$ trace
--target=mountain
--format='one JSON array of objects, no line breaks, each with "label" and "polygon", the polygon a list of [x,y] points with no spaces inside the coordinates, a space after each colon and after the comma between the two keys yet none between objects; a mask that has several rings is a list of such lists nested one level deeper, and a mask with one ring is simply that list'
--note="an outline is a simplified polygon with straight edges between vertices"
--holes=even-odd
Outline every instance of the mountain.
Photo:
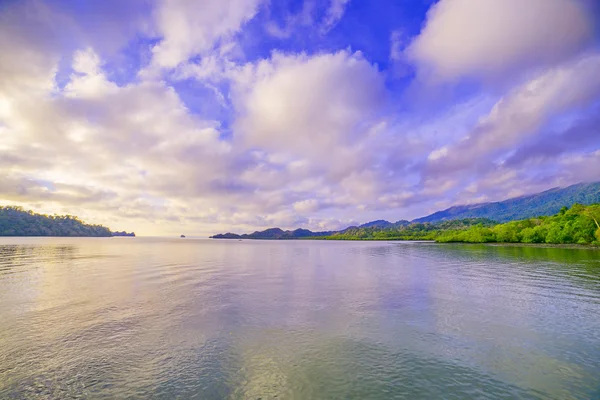
[{"label": "mountain", "polygon": [[218,234],[211,236],[210,237],[210,238],[221,239],[240,239],[241,237],[242,236],[234,233],[228,232],[224,234]]},{"label": "mountain", "polygon": [[215,239],[254,239],[275,240],[296,239],[310,237],[318,237],[329,236],[338,233],[342,233],[359,229],[373,229],[375,230],[390,229],[397,227],[409,225],[410,221],[402,220],[393,223],[383,220],[377,220],[358,226],[352,226],[340,231],[326,231],[316,232],[305,229],[287,230],[285,231],[279,228],[272,228],[261,231],[256,231],[250,234],[243,234],[241,235],[233,233],[217,234],[209,237]]},{"label": "mountain", "polygon": [[[459,242],[482,243],[488,242],[565,244],[590,245],[600,246],[600,204],[587,205],[575,204],[569,209],[564,207],[554,216],[544,216],[498,224],[492,226],[474,225],[465,229],[446,230],[438,232],[434,239],[438,242]],[[455,221],[436,223],[441,224]]]},{"label": "mountain", "polygon": [[[323,237],[328,236],[362,238],[370,238],[377,232],[386,231],[390,234],[400,234],[404,237],[417,237],[426,231],[435,230],[456,229],[454,225],[448,226],[439,224],[446,221],[454,221],[462,227],[477,224],[489,225],[493,221],[501,223],[510,221],[557,214],[564,207],[570,207],[576,203],[587,205],[600,202],[600,182],[576,184],[565,188],[554,188],[540,193],[509,199],[504,201],[455,206],[412,221],[402,220],[393,223],[385,220],[376,220],[357,226],[351,226],[339,231],[318,232],[302,229],[284,231],[279,228],[273,228],[248,234],[239,235],[233,233],[219,234],[210,237],[220,239],[294,239],[308,237]],[[423,228],[422,224],[433,224]]]},{"label": "mountain", "polygon": [[136,236],[134,232],[131,232],[129,233],[125,231],[114,231],[113,233],[112,231],[112,236],[130,237],[134,237]]},{"label": "mountain", "polygon": [[394,224],[388,221],[384,220],[378,220],[369,222],[366,223],[358,226],[358,228],[368,228],[375,227],[384,229],[393,227]]},{"label": "mountain", "polygon": [[563,206],[570,207],[576,203],[587,205],[600,202],[600,182],[580,183],[564,188],[554,188],[540,193],[514,198],[499,202],[482,203],[470,205],[461,205],[452,207],[412,221],[416,223],[433,222],[467,218],[487,218],[499,222],[505,222],[530,218],[540,216],[545,216],[557,214]]},{"label": "mountain", "polygon": [[[358,228],[375,228],[386,229],[403,226],[410,224],[410,221],[404,220],[400,220],[394,223],[384,220],[378,220],[369,222],[366,223],[358,226]],[[349,227],[352,228],[356,228],[354,227]]]},{"label": "mountain", "polygon": [[333,234],[333,231],[319,232],[315,232],[305,229],[297,229],[292,231],[288,230],[285,231],[279,228],[272,228],[262,231],[256,231],[250,234],[243,234],[241,235],[233,233],[218,234],[210,237],[216,239],[252,239],[275,240],[295,239],[309,237],[327,236]]}]

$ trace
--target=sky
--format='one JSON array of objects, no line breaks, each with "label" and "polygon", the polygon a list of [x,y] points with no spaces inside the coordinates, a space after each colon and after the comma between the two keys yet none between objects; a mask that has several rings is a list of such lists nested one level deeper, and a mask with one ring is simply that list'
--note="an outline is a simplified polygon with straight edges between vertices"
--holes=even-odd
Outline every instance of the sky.
[{"label": "sky", "polygon": [[52,214],[73,214],[86,221],[143,235],[208,235],[223,232],[250,232],[271,227],[329,230],[377,219],[413,219],[453,205],[500,200],[579,182],[600,180],[600,3],[594,0],[227,0],[0,0],[0,203]]}]

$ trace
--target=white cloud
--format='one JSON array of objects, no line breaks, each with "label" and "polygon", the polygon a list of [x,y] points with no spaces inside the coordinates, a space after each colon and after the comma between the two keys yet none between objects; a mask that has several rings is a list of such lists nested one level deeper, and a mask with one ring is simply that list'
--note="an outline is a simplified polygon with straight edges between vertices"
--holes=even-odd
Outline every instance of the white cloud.
[{"label": "white cloud", "polygon": [[340,21],[350,0],[332,0],[328,9],[327,9],[325,17],[321,27],[321,33],[326,33],[330,30],[334,28],[336,24]]},{"label": "white cloud", "polygon": [[2,51],[0,59],[0,95],[19,96],[23,90],[36,90],[42,92],[52,90],[54,83],[54,77],[60,57],[57,44],[54,39],[57,27],[48,22],[53,19],[58,23],[64,23],[63,18],[54,14],[47,6],[40,2],[23,1],[18,3],[3,6],[0,10],[0,47]]},{"label": "white cloud", "polygon": [[433,151],[429,154],[428,159],[429,160],[433,161],[444,157],[448,155],[448,147],[444,146],[442,147],[437,149]]},{"label": "white cloud", "polygon": [[99,56],[95,53],[93,49],[89,48],[88,49],[75,52],[73,59],[73,63],[72,67],[75,72],[71,75],[71,79],[64,89],[66,96],[73,97],[81,97],[98,98],[109,94],[118,90],[118,86],[109,81],[101,69],[101,62]]},{"label": "white cloud", "polygon": [[273,37],[280,39],[287,39],[298,32],[303,29],[309,31],[313,28],[317,27],[319,35],[325,35],[336,26],[343,17],[350,0],[330,0],[320,21],[317,19],[317,15],[323,3],[316,0],[304,0],[301,8],[298,12],[285,15],[282,23],[271,20],[265,24],[265,31]]},{"label": "white cloud", "polygon": [[584,181],[596,181],[600,180],[600,149],[588,153],[571,155],[566,156],[560,159],[560,164],[564,171],[565,180],[569,183],[574,183]]},{"label": "white cloud", "polygon": [[91,75],[97,75],[101,73],[101,62],[99,57],[91,47],[87,49],[82,51],[78,51],[74,54],[73,59],[73,63],[72,67],[74,71],[82,74]]},{"label": "white cloud", "polygon": [[404,61],[405,57],[403,50],[405,43],[404,33],[400,30],[394,30],[390,36],[390,59],[393,61]]},{"label": "white cloud", "polygon": [[[238,228],[275,225],[319,227],[333,224],[318,217],[306,218],[325,207],[346,207],[366,199],[364,184],[377,175],[373,172],[358,173],[363,181],[348,179],[336,189],[337,181],[324,179],[321,174],[328,171],[344,176],[365,165],[358,145],[382,132],[359,126],[362,118],[377,114],[382,81],[378,71],[358,54],[343,52],[312,57],[276,55],[271,59],[224,71],[225,75],[236,80],[239,112],[252,111],[246,121],[265,128],[257,138],[251,134],[242,141],[222,140],[218,123],[191,114],[174,90],[165,83],[152,80],[118,86],[107,77],[103,60],[92,48],[86,48],[73,54],[73,73],[62,91],[50,84],[45,91],[27,86],[1,107],[1,135],[11,140],[3,140],[0,149],[0,169],[11,169],[11,179],[0,185],[0,202],[16,203],[44,212],[67,212],[121,229],[131,224],[146,234],[187,227],[198,232],[197,225],[215,232],[235,224]],[[332,138],[322,142],[334,155],[320,160],[310,149],[318,149],[320,136],[327,134]],[[289,136],[279,139],[275,148],[269,145],[269,135],[288,135],[286,118],[297,124],[291,132],[308,138]],[[286,115],[271,114],[270,103],[282,103]],[[267,99],[257,108],[247,108],[249,99]],[[54,65],[45,65],[42,76],[52,73]],[[250,151],[248,145],[256,147],[257,151]]]},{"label": "white cloud", "polygon": [[[220,140],[215,121],[204,121],[190,114],[173,89],[160,82],[142,82],[120,87],[106,79],[100,58],[91,48],[75,53],[73,64],[74,73],[62,92],[50,84],[45,91],[21,83],[32,80],[27,76],[18,76],[13,84],[22,90],[7,97],[9,102],[0,115],[2,142],[0,149],[0,168],[7,178],[0,187],[0,201],[19,204],[48,212],[66,212],[83,216],[93,215],[92,221],[121,226],[123,220],[152,216],[155,221],[182,217],[178,205],[193,197],[195,206],[189,210],[197,217],[204,206],[221,204],[220,213],[227,208],[217,190],[213,190],[214,182],[230,174],[230,145]],[[54,66],[45,64],[46,71],[39,65],[42,77],[52,72]],[[209,217],[218,220],[218,214]]]},{"label": "white cloud", "polygon": [[293,204],[293,206],[294,210],[300,213],[311,213],[317,211],[319,208],[319,202],[315,199],[307,199],[305,200],[299,201]]},{"label": "white cloud", "polygon": [[162,37],[162,41],[153,48],[153,61],[156,66],[163,68],[173,68],[195,55],[202,54],[212,49],[218,40],[229,37],[239,31],[242,25],[254,17],[262,0],[205,0],[201,1],[189,0],[161,0],[155,14],[158,34]]},{"label": "white cloud", "polygon": [[293,14],[291,13],[285,16],[283,25],[279,24],[274,21],[270,21],[265,25],[265,29],[269,35],[281,39],[287,39],[300,27],[308,27],[314,24],[313,14],[315,9],[316,3],[314,0],[303,0],[302,9],[298,12]]},{"label": "white cloud", "polygon": [[441,0],[429,10],[426,24],[420,34],[407,49],[407,56],[417,64],[422,74],[429,75],[438,80],[452,80],[457,78],[473,76],[490,79],[521,71],[522,68],[535,65],[548,65],[562,60],[571,56],[581,49],[593,36],[593,19],[587,12],[584,1],[574,0]]},{"label": "white cloud", "polygon": [[356,142],[367,131],[361,124],[367,119],[375,118],[385,98],[385,91],[382,77],[374,66],[364,59],[361,54],[342,51],[334,54],[325,54],[309,57],[303,54],[292,56],[274,54],[272,61],[260,63],[249,78],[245,72],[239,75],[239,85],[236,103],[239,114],[236,130],[248,145],[312,158],[332,156],[342,146]]},{"label": "white cloud", "polygon": [[453,173],[458,170],[478,167],[480,162],[490,163],[495,161],[495,156],[514,147],[529,136],[539,134],[540,129],[555,116],[587,106],[600,94],[600,53],[592,53],[554,68],[548,69],[538,76],[518,86],[498,101],[487,115],[483,116],[473,130],[454,145],[432,152],[429,156],[430,167],[435,174]]}]

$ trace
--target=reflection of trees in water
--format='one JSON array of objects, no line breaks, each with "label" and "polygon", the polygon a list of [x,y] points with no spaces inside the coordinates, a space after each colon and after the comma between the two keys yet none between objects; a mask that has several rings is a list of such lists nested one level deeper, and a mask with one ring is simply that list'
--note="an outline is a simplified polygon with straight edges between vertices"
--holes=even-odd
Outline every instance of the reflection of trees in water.
[{"label": "reflection of trees in water", "polygon": [[446,244],[434,243],[421,244],[417,243],[413,244],[403,244],[398,244],[398,248],[401,252],[433,256],[446,258],[450,255],[453,257],[467,258],[479,261],[484,260],[488,260],[492,257],[498,257],[511,259],[539,261],[550,261],[558,263],[596,263],[600,268],[600,249],[590,248],[578,248],[558,247],[518,244],[514,245],[510,244],[473,244],[461,243],[457,244],[451,243]]},{"label": "reflection of trees in water", "polygon": [[462,262],[466,265],[471,264],[488,264],[490,269],[501,265],[522,270],[541,270],[545,273],[554,274],[571,278],[580,283],[594,283],[596,290],[600,280],[600,249],[584,248],[548,247],[534,245],[508,245],[486,244],[459,244],[430,244],[419,246],[418,251],[431,257],[442,259],[446,262]]},{"label": "reflection of trees in water", "polygon": [[600,249],[552,247],[533,245],[515,245],[477,244],[439,244],[428,248],[446,252],[450,252],[454,254],[468,254],[475,257],[479,256],[484,258],[496,255],[505,257],[539,261],[542,260],[548,260],[560,263],[577,263],[592,260],[600,261]]},{"label": "reflection of trees in water", "polygon": [[58,244],[54,245],[33,245],[11,244],[9,245],[0,245],[0,274],[5,273],[14,268],[22,266],[30,266],[42,263],[55,263],[76,258],[79,249],[73,245]]}]

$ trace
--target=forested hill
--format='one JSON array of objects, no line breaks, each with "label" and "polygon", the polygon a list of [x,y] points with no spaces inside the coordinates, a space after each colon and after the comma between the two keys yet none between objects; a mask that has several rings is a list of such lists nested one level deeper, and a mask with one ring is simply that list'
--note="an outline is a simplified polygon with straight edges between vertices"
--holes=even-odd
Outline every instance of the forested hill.
[{"label": "forested hill", "polygon": [[89,225],[81,221],[76,217],[68,215],[64,216],[51,216],[33,213],[32,211],[26,211],[19,207],[9,206],[5,207],[0,207],[0,236],[67,236],[106,237],[112,236],[110,229],[100,225]]},{"label": "forested hill", "polygon": [[499,202],[464,205],[452,207],[415,220],[416,223],[431,222],[469,218],[485,218],[500,222],[505,222],[530,218],[540,216],[554,215],[560,211],[562,207],[571,207],[574,203],[586,205],[600,202],[600,182],[594,183],[582,183],[563,188],[554,188],[537,194],[519,197]]},{"label": "forested hill", "polygon": [[476,225],[481,223],[514,221],[543,216],[555,215],[564,207],[568,208],[576,204],[588,205],[600,202],[600,182],[593,183],[582,183],[563,188],[555,188],[539,193],[498,202],[459,206],[453,207],[412,221],[400,220],[394,223],[383,220],[372,221],[358,226],[352,226],[340,231],[332,232],[314,232],[304,229],[282,231],[279,227],[242,235],[233,233],[219,234],[210,237],[218,239],[297,239],[311,237],[325,237],[341,239],[382,239],[391,237],[400,238],[409,238],[430,239],[434,237],[431,231],[445,230],[454,228],[454,224],[439,224],[443,222],[455,221],[459,225]]},{"label": "forested hill", "polygon": [[466,229],[441,231],[435,239],[439,242],[460,242],[483,243],[488,242],[521,243],[575,244],[584,245],[592,244],[596,246],[600,245],[600,204],[587,205],[575,204],[569,209],[563,207],[556,215],[539,217],[509,222],[492,226],[475,225]]},{"label": "forested hill", "polygon": [[325,232],[315,232],[304,229],[297,229],[292,231],[288,230],[285,231],[279,228],[271,228],[263,231],[259,231],[249,234],[241,234],[241,235],[233,233],[218,234],[210,237],[216,239],[268,239],[273,240],[296,239],[311,237],[315,237],[331,235],[336,232],[331,231]]},{"label": "forested hill", "polygon": [[460,242],[483,243],[490,242],[513,243],[536,243],[559,244],[600,245],[600,204],[586,206],[579,204],[575,204],[569,209],[563,207],[555,216],[544,216],[498,224],[490,220],[484,219],[465,219],[428,223],[417,223],[389,228],[376,228],[378,227],[348,229],[322,238],[337,240],[434,240],[440,242]]}]

